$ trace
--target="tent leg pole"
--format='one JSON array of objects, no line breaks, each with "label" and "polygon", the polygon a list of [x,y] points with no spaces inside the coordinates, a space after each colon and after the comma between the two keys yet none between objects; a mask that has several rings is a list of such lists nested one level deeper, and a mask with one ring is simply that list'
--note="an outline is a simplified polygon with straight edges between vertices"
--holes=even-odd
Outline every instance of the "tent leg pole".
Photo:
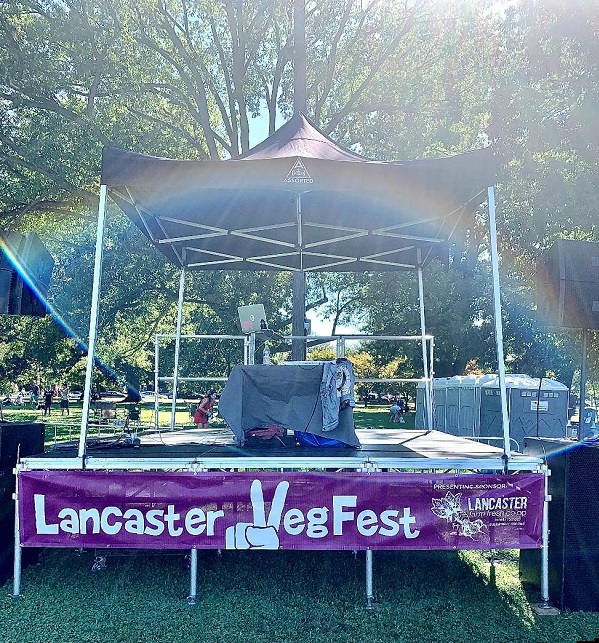
[{"label": "tent leg pole", "polygon": [[105,227],[107,195],[107,185],[100,185],[97,229],[91,305],[90,313],[89,334],[86,364],[86,372],[79,445],[78,456],[82,461],[82,469],[85,465],[85,458],[92,384],[93,378],[93,370],[99,313],[99,303],[101,282],[103,251],[103,244]]},{"label": "tent leg pole", "polygon": [[21,588],[22,558],[22,551],[20,539],[19,508],[18,475],[19,469],[17,464],[16,473],[15,502],[14,533],[14,560],[13,583],[13,589],[12,596],[16,597],[20,596]]},{"label": "tent leg pole", "polygon": [[431,431],[433,427],[432,416],[432,379],[430,375],[429,364],[429,358],[427,349],[425,317],[424,298],[423,277],[421,259],[421,251],[418,249],[418,272],[417,270],[418,281],[421,338],[422,350],[422,355],[425,385],[426,428]]},{"label": "tent leg pole", "polygon": [[158,396],[159,392],[159,339],[157,334],[155,337],[155,360],[154,393],[154,419],[155,429],[158,430],[159,426],[159,400]]},{"label": "tent leg pole", "polygon": [[[429,365],[429,372],[431,381],[430,390],[429,392],[431,401],[430,406],[431,417],[430,428],[435,430],[435,415],[433,410],[434,394],[434,337],[431,336],[429,346],[429,354],[430,358]],[[442,429],[445,430],[445,427]]]},{"label": "tent leg pole", "polygon": [[366,558],[365,562],[366,570],[366,602],[365,609],[374,609],[373,596],[373,553],[371,549],[367,549],[365,553],[366,553]]},{"label": "tent leg pole", "polygon": [[510,433],[505,374],[504,347],[503,343],[502,320],[499,274],[497,236],[495,204],[494,186],[489,186],[488,191],[489,222],[493,283],[493,294],[495,329],[497,359],[502,417],[504,457],[509,458],[511,454]]},{"label": "tent leg pole", "polygon": [[196,604],[197,596],[197,580],[198,564],[197,549],[193,548],[190,552],[190,592],[186,602],[191,605]]},{"label": "tent leg pole", "polygon": [[170,430],[175,431],[177,393],[178,385],[179,360],[181,339],[182,317],[182,312],[185,283],[185,269],[182,268],[180,276],[178,304],[176,330],[174,364],[173,381],[172,395],[171,414]]}]

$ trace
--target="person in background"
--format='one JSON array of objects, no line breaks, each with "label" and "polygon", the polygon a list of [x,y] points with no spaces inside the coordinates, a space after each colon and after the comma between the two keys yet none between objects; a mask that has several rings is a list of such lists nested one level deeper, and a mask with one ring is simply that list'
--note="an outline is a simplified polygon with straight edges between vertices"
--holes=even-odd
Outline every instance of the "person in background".
[{"label": "person in background", "polygon": [[44,416],[48,415],[48,417],[51,413],[52,399],[54,395],[54,389],[49,387],[44,390],[44,405],[43,414]]},{"label": "person in background", "polygon": [[69,395],[69,389],[66,383],[63,383],[60,389],[59,393],[60,397],[60,401],[61,415],[64,415],[65,409],[68,417],[70,415],[68,393]]},{"label": "person in background", "polygon": [[399,397],[398,401],[397,399],[397,404],[400,408],[400,422],[404,424],[404,420],[403,417],[407,412],[407,403],[406,401],[403,397]]},{"label": "person in background", "polygon": [[211,413],[211,409],[213,408],[215,399],[216,391],[211,388],[201,399],[194,414],[194,422],[197,428],[207,428],[209,425],[209,421]]},{"label": "person in background", "polygon": [[32,406],[33,405],[36,409],[38,406],[40,389],[37,383],[34,383],[32,386],[31,392],[30,393]]},{"label": "person in background", "polygon": [[390,420],[393,422],[399,422],[403,421],[402,414],[402,410],[399,405],[398,402],[394,402],[391,406],[389,410],[390,414]]}]

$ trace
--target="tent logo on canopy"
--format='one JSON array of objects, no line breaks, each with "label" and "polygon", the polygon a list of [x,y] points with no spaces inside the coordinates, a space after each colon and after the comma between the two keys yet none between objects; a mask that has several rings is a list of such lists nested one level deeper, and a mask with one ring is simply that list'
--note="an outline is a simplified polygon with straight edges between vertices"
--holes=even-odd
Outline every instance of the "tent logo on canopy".
[{"label": "tent logo on canopy", "polygon": [[300,158],[298,158],[290,171],[284,181],[290,183],[314,183],[312,178],[306,169]]}]

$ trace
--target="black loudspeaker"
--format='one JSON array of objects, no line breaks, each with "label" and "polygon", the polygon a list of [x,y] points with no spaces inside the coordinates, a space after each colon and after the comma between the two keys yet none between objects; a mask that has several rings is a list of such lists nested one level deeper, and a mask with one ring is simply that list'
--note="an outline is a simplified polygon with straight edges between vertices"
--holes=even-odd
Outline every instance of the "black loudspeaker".
[{"label": "black loudspeaker", "polygon": [[[574,442],[526,437],[524,452],[532,455],[549,454],[547,461],[551,472],[548,480],[549,490],[552,499],[549,505],[549,590],[551,602],[561,609],[599,612],[599,442]],[[520,555],[520,574],[523,582],[539,588],[541,583],[541,550],[521,550]]]},{"label": "black loudspeaker", "polygon": [[24,236],[17,232],[3,230],[0,234],[0,314],[43,316],[47,313],[46,301],[54,264],[53,258],[35,233],[28,233]]},{"label": "black loudspeaker", "polygon": [[[4,582],[9,573],[12,563],[12,557],[14,541],[14,508],[13,494],[15,490],[15,477],[13,471],[19,458],[40,454],[44,452],[45,425],[36,423],[0,423],[0,583]],[[24,565],[35,561],[37,552],[29,551],[23,559]]]},{"label": "black loudspeaker", "polygon": [[[13,472],[17,459],[38,454],[44,452],[45,425],[37,423],[20,423],[9,422],[0,424],[0,526],[7,513],[7,508],[10,504],[10,515],[13,510],[12,495],[15,489],[15,478]],[[5,531],[0,527],[0,539]]]},{"label": "black loudspeaker", "polygon": [[557,241],[546,253],[537,270],[538,309],[542,322],[548,326],[568,328],[599,330],[599,242],[562,239]]}]

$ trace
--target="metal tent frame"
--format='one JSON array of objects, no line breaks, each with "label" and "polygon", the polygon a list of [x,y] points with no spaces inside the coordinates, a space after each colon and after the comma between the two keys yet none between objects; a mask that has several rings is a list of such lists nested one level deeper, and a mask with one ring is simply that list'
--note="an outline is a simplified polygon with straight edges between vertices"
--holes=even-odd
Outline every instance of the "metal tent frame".
[{"label": "metal tent frame", "polygon": [[[83,403],[83,412],[78,455],[84,465],[88,427],[88,418],[91,402],[91,392],[98,324],[105,225],[107,205],[108,186],[104,184],[100,189],[100,197],[90,318],[88,352],[86,366],[86,380]],[[494,191],[493,185],[487,188],[489,211],[489,225],[493,286],[493,301],[496,347],[502,412],[503,444],[505,458],[509,459],[511,455],[505,376],[505,368],[499,276],[499,262],[497,246],[497,236]],[[418,283],[420,318],[420,330],[422,339],[424,376],[427,382],[432,382],[431,366],[426,354],[426,327],[423,282],[423,258],[421,249],[416,250],[416,267]],[[183,305],[184,297],[186,267],[182,266],[180,274],[175,345],[175,360],[173,378],[173,397],[172,404],[173,424],[176,400]],[[427,390],[427,426],[432,429],[432,389],[429,383]]]}]

